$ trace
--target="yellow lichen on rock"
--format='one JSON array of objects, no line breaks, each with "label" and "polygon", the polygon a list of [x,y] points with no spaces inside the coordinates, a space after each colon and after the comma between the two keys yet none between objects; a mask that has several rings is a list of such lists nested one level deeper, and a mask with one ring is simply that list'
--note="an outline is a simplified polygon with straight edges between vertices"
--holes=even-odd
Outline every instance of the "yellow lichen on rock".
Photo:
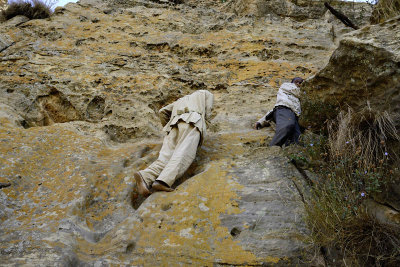
[{"label": "yellow lichen on rock", "polygon": [[[163,266],[180,262],[184,262],[197,265],[210,266],[215,263],[239,264],[243,263],[252,264],[263,261],[268,262],[278,262],[280,258],[270,257],[263,259],[258,258],[252,253],[243,249],[239,242],[234,240],[229,229],[221,224],[220,214],[238,214],[242,212],[238,206],[237,201],[240,197],[236,192],[244,187],[233,180],[231,176],[225,171],[228,167],[229,159],[214,159],[214,163],[208,166],[206,170],[186,181],[182,184],[172,193],[154,193],[141,205],[137,212],[139,218],[132,222],[130,217],[116,227],[118,234],[114,231],[109,233],[98,243],[94,244],[81,239],[77,246],[78,255],[87,260],[98,255],[103,255],[105,251],[116,255],[122,261],[126,263],[151,265],[155,264]],[[225,142],[240,139],[254,140],[254,137],[232,136],[224,136]],[[232,145],[225,149],[233,153],[244,150],[240,146]],[[121,252],[130,244],[134,244],[135,250],[127,255]],[[114,238],[123,234],[125,242]]]},{"label": "yellow lichen on rock", "polygon": [[[166,1],[122,1],[109,3],[83,0],[57,9],[52,17],[46,20],[10,21],[0,26],[0,51],[0,182],[11,183],[0,190],[0,219],[2,229],[0,251],[6,264],[55,265],[197,265],[224,265],[300,264],[305,246],[302,238],[307,232],[301,218],[304,210],[299,194],[289,178],[299,174],[278,151],[266,147],[274,130],[252,131],[252,123],[274,106],[278,86],[296,76],[307,77],[324,65],[335,45],[330,36],[331,23],[322,18],[302,21],[267,13],[264,17],[243,16],[227,11],[228,7],[219,1],[187,1],[179,6]],[[177,189],[171,193],[155,193],[146,199],[138,195],[132,176],[135,171],[145,168],[155,160],[160,149],[163,135],[157,113],[158,109],[184,95],[205,88],[214,94],[216,115],[194,162],[185,175],[173,187]]]}]

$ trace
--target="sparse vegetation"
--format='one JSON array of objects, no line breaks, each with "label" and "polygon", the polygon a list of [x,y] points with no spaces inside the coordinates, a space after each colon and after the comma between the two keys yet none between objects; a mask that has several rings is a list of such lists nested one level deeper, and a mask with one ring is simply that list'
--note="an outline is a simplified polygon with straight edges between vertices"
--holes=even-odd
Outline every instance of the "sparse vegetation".
[{"label": "sparse vegetation", "polygon": [[378,0],[380,1],[375,1],[377,2],[374,8],[371,20],[372,23],[380,23],[386,20],[396,16],[400,15],[400,0]]},{"label": "sparse vegetation", "polygon": [[400,181],[398,150],[400,138],[393,122],[395,114],[373,110],[368,105],[363,109],[356,112],[351,109],[340,112],[336,119],[326,121],[327,136],[308,133],[302,137],[303,146],[288,149],[291,159],[295,161],[299,167],[313,171],[318,178],[312,178],[313,185],[311,195],[306,202],[307,220],[312,232],[311,238],[313,243],[319,247],[337,248],[341,251],[345,264],[365,266],[394,266],[400,262],[400,229],[380,223],[368,215],[365,205],[366,199],[375,199],[382,195],[391,184]]},{"label": "sparse vegetation", "polygon": [[[333,119],[337,116],[338,110],[338,106],[331,104],[322,102],[318,99],[313,98],[305,94],[300,98],[302,105],[302,115],[300,118],[300,125],[307,125],[308,128],[314,132],[322,132],[327,134],[327,121]],[[316,113],[319,116],[315,116]]]},{"label": "sparse vegetation", "polygon": [[0,21],[5,21],[10,19],[16,16],[21,15],[28,17],[30,19],[40,19],[49,18],[52,13],[51,7],[53,6],[54,2],[38,0],[19,0],[11,3],[5,10],[1,11],[0,16]]}]

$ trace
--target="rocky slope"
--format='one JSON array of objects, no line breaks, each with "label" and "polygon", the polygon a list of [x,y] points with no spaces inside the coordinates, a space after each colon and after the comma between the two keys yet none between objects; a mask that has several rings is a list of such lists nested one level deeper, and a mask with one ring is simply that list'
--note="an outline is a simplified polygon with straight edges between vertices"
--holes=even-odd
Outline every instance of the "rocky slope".
[{"label": "rocky slope", "polygon": [[[324,66],[342,34],[349,31],[321,8],[321,1],[312,1],[311,7],[296,1],[285,1],[287,6],[255,14],[251,8],[258,7],[262,1],[189,1],[176,5],[166,1],[84,1],[56,9],[54,16],[47,20],[27,20],[23,17],[17,17],[0,25],[0,184],[0,220],[1,224],[0,249],[3,265],[82,265],[99,266],[115,264],[151,265],[219,265],[306,264],[320,258],[307,248],[307,230],[303,219],[304,211],[301,193],[297,190],[305,181],[279,150],[266,147],[274,129],[255,131],[250,128],[252,122],[273,106],[278,85],[295,76],[309,77]],[[215,95],[215,115],[207,139],[188,173],[173,186],[177,188],[173,193],[155,193],[145,200],[137,195],[132,175],[134,171],[145,167],[156,158],[162,139],[161,126],[155,113],[160,107],[181,96],[199,89],[208,89]],[[342,5],[342,11],[358,13],[352,5]],[[357,4],[357,8],[365,9],[365,20],[370,12],[367,5]],[[311,16],[293,16],[299,13]]]},{"label": "rocky slope", "polygon": [[[328,64],[309,81],[306,87],[309,93],[326,104],[330,104],[343,107],[348,105],[355,109],[359,109],[368,103],[373,110],[382,111],[387,111],[391,113],[400,113],[400,87],[399,83],[400,77],[400,44],[399,46],[400,32],[399,27],[400,21],[400,17],[396,17],[381,24],[364,27],[363,29],[346,35],[340,42],[338,49],[334,52]],[[397,121],[397,126],[400,126],[400,121]]]}]

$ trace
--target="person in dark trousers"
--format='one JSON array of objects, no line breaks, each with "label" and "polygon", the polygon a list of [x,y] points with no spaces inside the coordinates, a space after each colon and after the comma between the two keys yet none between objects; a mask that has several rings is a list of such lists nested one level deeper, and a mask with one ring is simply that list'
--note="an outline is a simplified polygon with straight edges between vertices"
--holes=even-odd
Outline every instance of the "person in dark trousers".
[{"label": "person in dark trousers", "polygon": [[274,109],[269,111],[259,120],[254,124],[254,128],[258,130],[269,125],[269,121],[272,120],[276,123],[276,129],[275,134],[269,146],[287,146],[291,144],[298,143],[300,134],[300,127],[298,122],[298,118],[301,113],[301,109],[299,97],[300,95],[300,86],[304,80],[300,76],[292,79],[291,83],[283,83],[279,89],[276,102]]}]

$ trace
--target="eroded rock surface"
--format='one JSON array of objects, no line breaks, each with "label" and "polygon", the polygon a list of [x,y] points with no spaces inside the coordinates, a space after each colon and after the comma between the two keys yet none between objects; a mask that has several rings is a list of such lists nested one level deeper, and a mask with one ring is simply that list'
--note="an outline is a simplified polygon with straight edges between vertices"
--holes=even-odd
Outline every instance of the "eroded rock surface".
[{"label": "eroded rock surface", "polygon": [[[400,110],[400,46],[399,42],[400,36],[400,16],[381,24],[368,26],[348,34],[343,37],[338,48],[333,54],[329,62],[326,67],[316,74],[314,78],[309,81],[306,86],[310,94],[316,96],[317,99],[325,103],[346,108],[346,104],[356,109],[365,106],[368,102],[373,110],[386,111],[399,114]],[[400,126],[400,121],[397,121],[397,126]]]},{"label": "eroded rock surface", "polygon": [[[302,197],[291,179],[302,180],[300,176],[279,150],[266,147],[274,129],[253,131],[250,124],[273,106],[278,85],[294,76],[308,77],[324,66],[340,35],[346,30],[326,14],[318,18],[299,20],[280,14],[259,17],[236,15],[219,1],[150,1],[85,1],[56,9],[54,16],[46,20],[34,20],[0,25],[0,36],[8,36],[13,44],[4,48],[0,55],[0,183],[10,185],[0,189],[0,243],[1,263],[7,265],[83,265],[96,266],[119,265],[189,265],[308,265],[313,255],[307,248]],[[169,193],[156,193],[145,199],[138,196],[132,177],[133,172],[146,166],[156,159],[162,140],[161,126],[155,112],[162,106],[197,89],[208,89],[215,95],[215,110],[217,115],[213,120],[205,143],[187,174],[174,185],[176,191]]]}]

